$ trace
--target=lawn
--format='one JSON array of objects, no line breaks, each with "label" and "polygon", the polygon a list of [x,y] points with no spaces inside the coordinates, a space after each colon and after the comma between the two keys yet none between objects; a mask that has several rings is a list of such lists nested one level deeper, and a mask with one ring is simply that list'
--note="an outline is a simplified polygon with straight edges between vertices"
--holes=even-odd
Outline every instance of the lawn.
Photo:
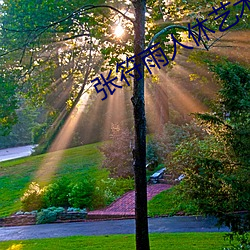
[{"label": "lawn", "polygon": [[[55,249],[56,250],[77,250],[82,249],[86,250],[95,249],[108,250],[112,249],[127,250],[135,249],[135,235],[108,235],[106,236],[78,236],[62,238],[31,240],[14,241],[0,242],[0,250],[51,250]],[[222,248],[228,246],[228,242],[223,240],[224,233],[173,233],[161,234],[150,234],[150,240],[151,250],[222,250]]]},{"label": "lawn", "polygon": [[[29,157],[0,163],[0,218],[11,214],[21,209],[21,205],[20,198],[28,186],[33,181],[37,181],[35,175],[42,165],[43,162],[46,157],[54,158],[61,152],[52,153]],[[85,176],[92,176],[97,179],[105,178],[108,174],[108,172],[97,167],[101,164],[102,156],[97,147],[101,144],[100,143],[96,143],[65,150],[63,153],[62,158],[56,166],[52,165],[51,168],[56,167],[56,172],[51,176],[50,182],[61,177],[65,177],[74,182],[80,181]],[[177,203],[177,197],[174,188],[161,193],[152,199],[149,203],[149,216],[172,215],[180,211],[184,211],[191,214],[195,214],[195,210],[191,207],[191,213],[190,208],[181,198]]]},{"label": "lawn", "polygon": [[[3,217],[21,209],[20,197],[23,195],[24,191],[32,181],[38,181],[35,177],[36,173],[41,166],[43,161],[48,155],[44,154],[42,155],[34,156],[0,163],[0,217]],[[107,175],[106,171],[101,171],[98,167],[102,161],[102,156],[97,147],[101,143],[96,143],[70,149],[64,151],[62,157],[57,166],[50,166],[51,168],[56,167],[56,170],[49,181],[59,178],[63,176],[73,181],[81,180],[86,174],[94,176],[98,174],[99,178],[103,175]],[[55,157],[59,153],[55,152],[56,153],[50,153],[51,158]]]},{"label": "lawn", "polygon": [[151,199],[148,204],[148,215],[151,217],[156,217],[164,215],[170,215],[170,216],[174,215],[179,212],[185,213],[185,215],[195,215],[199,214],[198,208],[193,204],[192,205],[191,201],[187,202],[188,201],[178,193],[177,192],[175,187],[174,187],[162,192]]}]

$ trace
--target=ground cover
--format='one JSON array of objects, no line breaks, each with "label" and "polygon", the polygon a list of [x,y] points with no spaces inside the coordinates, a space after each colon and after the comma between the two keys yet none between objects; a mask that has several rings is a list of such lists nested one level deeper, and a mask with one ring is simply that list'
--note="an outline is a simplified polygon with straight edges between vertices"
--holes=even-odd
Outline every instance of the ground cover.
[{"label": "ground cover", "polygon": [[[105,236],[78,236],[63,238],[42,239],[30,240],[14,241],[0,242],[0,249],[5,250],[42,250],[53,249],[57,250],[68,249],[73,250],[84,249],[88,250],[93,249],[99,249],[103,250],[118,249],[122,250],[135,249],[135,235],[107,235]],[[166,250],[164,249],[173,250],[220,250],[229,245],[227,241],[224,241],[224,233],[164,233],[160,234],[151,234],[150,237],[151,250]]]}]

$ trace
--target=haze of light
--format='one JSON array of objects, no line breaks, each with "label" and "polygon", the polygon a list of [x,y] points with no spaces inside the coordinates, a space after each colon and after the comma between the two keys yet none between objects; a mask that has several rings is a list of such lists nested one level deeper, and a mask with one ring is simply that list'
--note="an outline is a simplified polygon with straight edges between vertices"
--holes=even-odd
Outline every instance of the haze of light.
[{"label": "haze of light", "polygon": [[120,24],[116,26],[114,33],[116,37],[120,37],[124,34],[124,30],[122,26]]}]

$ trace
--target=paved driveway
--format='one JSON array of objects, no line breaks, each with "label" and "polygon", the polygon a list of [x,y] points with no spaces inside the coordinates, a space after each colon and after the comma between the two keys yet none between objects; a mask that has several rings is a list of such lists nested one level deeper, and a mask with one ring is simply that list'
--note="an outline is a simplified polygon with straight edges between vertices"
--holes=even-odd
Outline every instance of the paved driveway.
[{"label": "paved driveway", "polygon": [[[66,236],[85,235],[87,236],[94,235],[128,234],[135,234],[135,220],[131,219],[126,220],[114,220],[104,221],[86,222],[68,223],[25,226],[0,228],[0,241],[29,239],[45,238],[68,237]],[[150,233],[183,232],[223,232],[230,231],[225,227],[218,229],[215,225],[217,221],[213,218],[205,218],[192,216],[188,216],[176,217],[154,218],[149,218],[149,229]]]},{"label": "paved driveway", "polygon": [[35,145],[29,145],[27,146],[16,147],[14,148],[0,149],[0,162],[19,158],[24,157],[31,155],[33,148],[34,150]]}]

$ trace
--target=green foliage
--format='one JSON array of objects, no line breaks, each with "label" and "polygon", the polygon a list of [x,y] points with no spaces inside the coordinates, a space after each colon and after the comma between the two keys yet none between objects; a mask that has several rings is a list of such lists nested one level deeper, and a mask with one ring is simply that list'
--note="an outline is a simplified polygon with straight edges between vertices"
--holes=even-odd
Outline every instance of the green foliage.
[{"label": "green foliage", "polygon": [[[250,245],[249,234],[245,233],[244,234],[234,233],[228,233],[224,238],[229,240],[231,246],[223,248],[223,250],[250,250]],[[236,240],[236,244],[235,242]]]},{"label": "green foliage", "polygon": [[68,200],[70,205],[74,207],[81,208],[85,208],[85,207],[89,208],[94,205],[92,205],[92,198],[94,190],[94,186],[93,181],[89,181],[88,179],[85,179],[71,186],[73,187],[68,195],[69,196]]},{"label": "green foliage", "polygon": [[93,204],[95,209],[101,208],[106,206],[110,204],[117,198],[113,192],[113,190],[116,184],[116,180],[112,178],[104,178],[106,179],[101,179],[96,182],[96,184],[93,197]]},{"label": "green foliage", "polygon": [[36,220],[36,224],[43,224],[55,222],[57,218],[58,214],[64,212],[64,208],[60,207],[49,207],[45,209],[43,209],[39,212],[37,214]]},{"label": "green foliage", "polygon": [[191,124],[180,125],[176,125],[171,123],[167,123],[162,131],[155,134],[152,139],[150,139],[147,145],[147,158],[148,162],[157,162],[156,166],[157,165],[161,163],[164,163],[167,157],[171,152],[175,151],[176,147],[184,140],[190,137],[194,134],[195,134],[201,138],[203,137],[205,133],[193,122],[189,123]]},{"label": "green foliage", "polygon": [[18,102],[22,104],[20,104],[20,108],[16,111],[17,117],[17,123],[13,125],[13,126],[10,133],[9,134],[4,136],[0,136],[0,148],[5,148],[32,144],[36,143],[38,143],[33,141],[33,129],[39,121],[43,120],[43,110],[41,109],[37,109],[28,105],[23,101],[25,100],[21,100]]},{"label": "green foliage", "polygon": [[46,123],[40,123],[42,124],[38,124],[32,129],[33,139],[33,143],[38,144],[40,141],[42,137],[45,134],[48,127],[48,124]]},{"label": "green foliage", "polygon": [[13,82],[13,78],[12,80],[5,77],[3,72],[1,72],[0,81],[0,101],[1,99],[0,106],[0,136],[6,135],[10,133],[12,127],[17,121],[17,116],[16,111],[18,102],[16,92],[15,92],[17,88],[15,84]]},{"label": "green foliage", "polygon": [[110,177],[121,178],[127,178],[133,176],[133,159],[131,146],[132,144],[132,137],[128,129],[122,128],[118,125],[113,124],[111,128],[111,141],[105,144],[99,148],[104,155],[104,159],[102,164],[102,168],[108,169],[110,173]]},{"label": "green foliage", "polygon": [[29,190],[26,191],[22,198],[23,206],[23,211],[40,210],[41,208],[56,207],[67,207],[71,206],[78,209],[83,208],[94,209],[104,207],[108,205],[125,193],[129,191],[134,189],[134,180],[131,178],[122,179],[122,178],[115,179],[106,177],[101,175],[97,177],[92,176],[84,174],[84,180],[81,179],[77,181],[73,182],[68,179],[63,177],[48,185],[41,189],[39,185],[35,183],[31,183]]},{"label": "green foliage", "polygon": [[38,210],[43,206],[43,199],[44,189],[40,187],[38,183],[34,182],[32,182],[29,186],[28,190],[27,190],[21,198],[22,205],[22,209],[25,211],[29,211]]},{"label": "green foliage", "polygon": [[150,139],[147,143],[146,153],[146,157],[148,165],[147,170],[152,171],[156,170],[155,169],[158,165],[159,161],[159,157],[157,153],[158,146],[157,142],[156,142],[152,139]]},{"label": "green foliage", "polygon": [[[175,175],[186,174],[179,192],[186,193],[186,199],[192,199],[203,213],[217,216],[220,220],[230,227],[232,231],[243,232],[249,229],[249,225],[250,217],[249,213],[250,207],[250,181],[249,177],[250,155],[249,147],[250,139],[250,118],[249,114],[250,108],[249,96],[250,92],[250,77],[249,70],[237,64],[227,63],[209,66],[218,75],[222,88],[219,93],[219,98],[217,103],[215,112],[211,114],[197,114],[196,117],[200,125],[210,134],[202,140],[196,137],[182,143],[169,159],[169,168]],[[239,215],[237,211],[246,211],[246,216]]]},{"label": "green foliage", "polygon": [[95,184],[95,189],[93,197],[93,204],[95,209],[99,208],[104,207],[110,204],[122,195],[127,192],[134,189],[134,180],[131,178],[116,178],[118,179],[110,178],[104,178],[97,180]]},{"label": "green foliage", "polygon": [[53,206],[60,207],[65,207],[69,206],[69,200],[68,202],[69,197],[68,197],[71,190],[70,184],[71,184],[69,180],[67,178],[63,177],[51,184],[49,184],[46,188],[45,186],[44,198],[43,196],[45,207],[49,207]]}]

